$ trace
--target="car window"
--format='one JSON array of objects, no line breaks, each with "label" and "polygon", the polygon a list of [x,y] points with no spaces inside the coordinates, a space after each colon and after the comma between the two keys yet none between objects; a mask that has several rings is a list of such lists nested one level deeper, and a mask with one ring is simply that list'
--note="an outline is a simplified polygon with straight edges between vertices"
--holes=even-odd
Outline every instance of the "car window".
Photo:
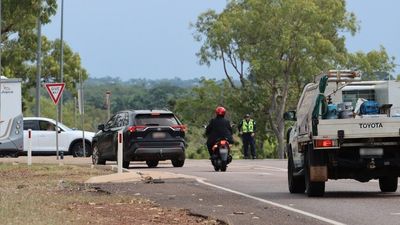
[{"label": "car window", "polygon": [[39,121],[39,126],[40,130],[45,131],[55,131],[55,125],[52,123],[48,121]]},{"label": "car window", "polygon": [[125,126],[129,125],[129,115],[126,111],[126,113],[124,113],[123,118],[123,126]]},{"label": "car window", "polygon": [[23,122],[23,126],[24,130],[28,130],[29,129],[34,130],[38,130],[38,125],[37,121],[33,120],[24,120]]},{"label": "car window", "polygon": [[135,123],[136,125],[153,126],[170,126],[177,125],[179,124],[177,120],[173,114],[137,114],[135,118]]},{"label": "car window", "polygon": [[125,121],[126,121],[126,114],[128,113],[119,113],[117,117],[116,118],[116,124],[115,122],[116,127],[121,127],[127,125]]},{"label": "car window", "polygon": [[115,120],[115,119],[117,115],[113,115],[115,116],[112,116],[106,124],[106,128],[112,128],[114,126]]}]

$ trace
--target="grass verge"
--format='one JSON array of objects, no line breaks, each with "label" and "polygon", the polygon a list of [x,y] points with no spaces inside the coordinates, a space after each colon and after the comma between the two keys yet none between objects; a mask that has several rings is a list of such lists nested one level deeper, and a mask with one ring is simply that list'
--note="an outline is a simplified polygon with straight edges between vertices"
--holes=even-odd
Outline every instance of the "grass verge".
[{"label": "grass verge", "polygon": [[56,225],[67,224],[178,224],[220,224],[216,221],[192,216],[185,210],[179,209],[167,209],[161,208],[150,201],[131,196],[106,192],[84,184],[83,182],[93,176],[106,175],[114,172],[106,169],[67,165],[51,165],[35,164],[30,167],[24,164],[18,164],[0,163],[0,224],[31,224],[35,225],[48,224]]}]

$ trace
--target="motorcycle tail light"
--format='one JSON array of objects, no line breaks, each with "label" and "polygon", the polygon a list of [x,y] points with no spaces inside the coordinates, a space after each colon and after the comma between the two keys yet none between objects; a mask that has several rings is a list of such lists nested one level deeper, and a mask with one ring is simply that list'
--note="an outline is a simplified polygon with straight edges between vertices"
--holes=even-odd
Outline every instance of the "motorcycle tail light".
[{"label": "motorcycle tail light", "polygon": [[227,141],[225,140],[221,140],[220,143],[222,145],[226,145],[227,143]]}]

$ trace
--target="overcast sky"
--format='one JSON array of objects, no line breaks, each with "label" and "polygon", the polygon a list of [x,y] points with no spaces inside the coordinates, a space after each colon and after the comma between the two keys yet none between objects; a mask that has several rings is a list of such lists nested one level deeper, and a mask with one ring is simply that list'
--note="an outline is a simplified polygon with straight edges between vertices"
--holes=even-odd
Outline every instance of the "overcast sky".
[{"label": "overcast sky", "polygon": [[[183,79],[197,78],[202,76],[219,79],[224,78],[221,62],[213,62],[211,67],[198,64],[198,59],[195,55],[201,45],[193,39],[192,31],[189,26],[190,22],[195,22],[198,15],[208,9],[213,9],[219,12],[226,6],[226,0],[120,0],[116,1],[102,0],[64,0],[64,40],[81,56],[83,65],[88,71],[91,77],[115,76],[125,80],[133,78],[145,78],[154,79],[179,77]],[[350,51],[369,51],[383,45],[391,56],[396,56],[396,63],[400,65],[400,25],[400,1],[394,0],[349,0],[347,4],[349,11],[355,12],[361,26],[361,31],[354,37],[347,37],[347,46]],[[59,8],[57,15],[52,18],[53,22],[43,28],[43,33],[51,39],[60,38],[60,18],[61,0],[58,0]],[[400,69],[398,65],[395,74],[400,74]]]}]

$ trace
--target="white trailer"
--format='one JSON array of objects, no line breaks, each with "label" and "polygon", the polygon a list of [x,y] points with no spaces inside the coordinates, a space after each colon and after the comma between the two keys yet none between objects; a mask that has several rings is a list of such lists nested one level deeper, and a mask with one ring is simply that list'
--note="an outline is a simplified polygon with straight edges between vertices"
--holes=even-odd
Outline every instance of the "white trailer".
[{"label": "white trailer", "polygon": [[[296,111],[285,112],[284,119],[296,121],[287,133],[288,177],[289,192],[294,193],[301,193],[305,191],[310,196],[322,196],[325,191],[325,182],[329,179],[354,179],[364,183],[372,179],[378,179],[381,192],[396,192],[400,173],[400,131],[399,102],[400,96],[399,83],[392,81],[360,81],[360,75],[353,71],[331,71],[319,77],[315,82],[306,85],[298,103]],[[381,106],[377,113],[360,115],[356,114],[354,104],[361,98],[377,101]],[[339,104],[354,107],[354,111],[346,109],[342,117],[337,117],[333,112]],[[325,102],[329,98],[333,110],[329,112],[329,105]]]},{"label": "white trailer", "polygon": [[22,110],[21,87],[21,79],[8,79],[2,76],[0,82],[0,156],[18,156],[23,150],[23,119]]}]

